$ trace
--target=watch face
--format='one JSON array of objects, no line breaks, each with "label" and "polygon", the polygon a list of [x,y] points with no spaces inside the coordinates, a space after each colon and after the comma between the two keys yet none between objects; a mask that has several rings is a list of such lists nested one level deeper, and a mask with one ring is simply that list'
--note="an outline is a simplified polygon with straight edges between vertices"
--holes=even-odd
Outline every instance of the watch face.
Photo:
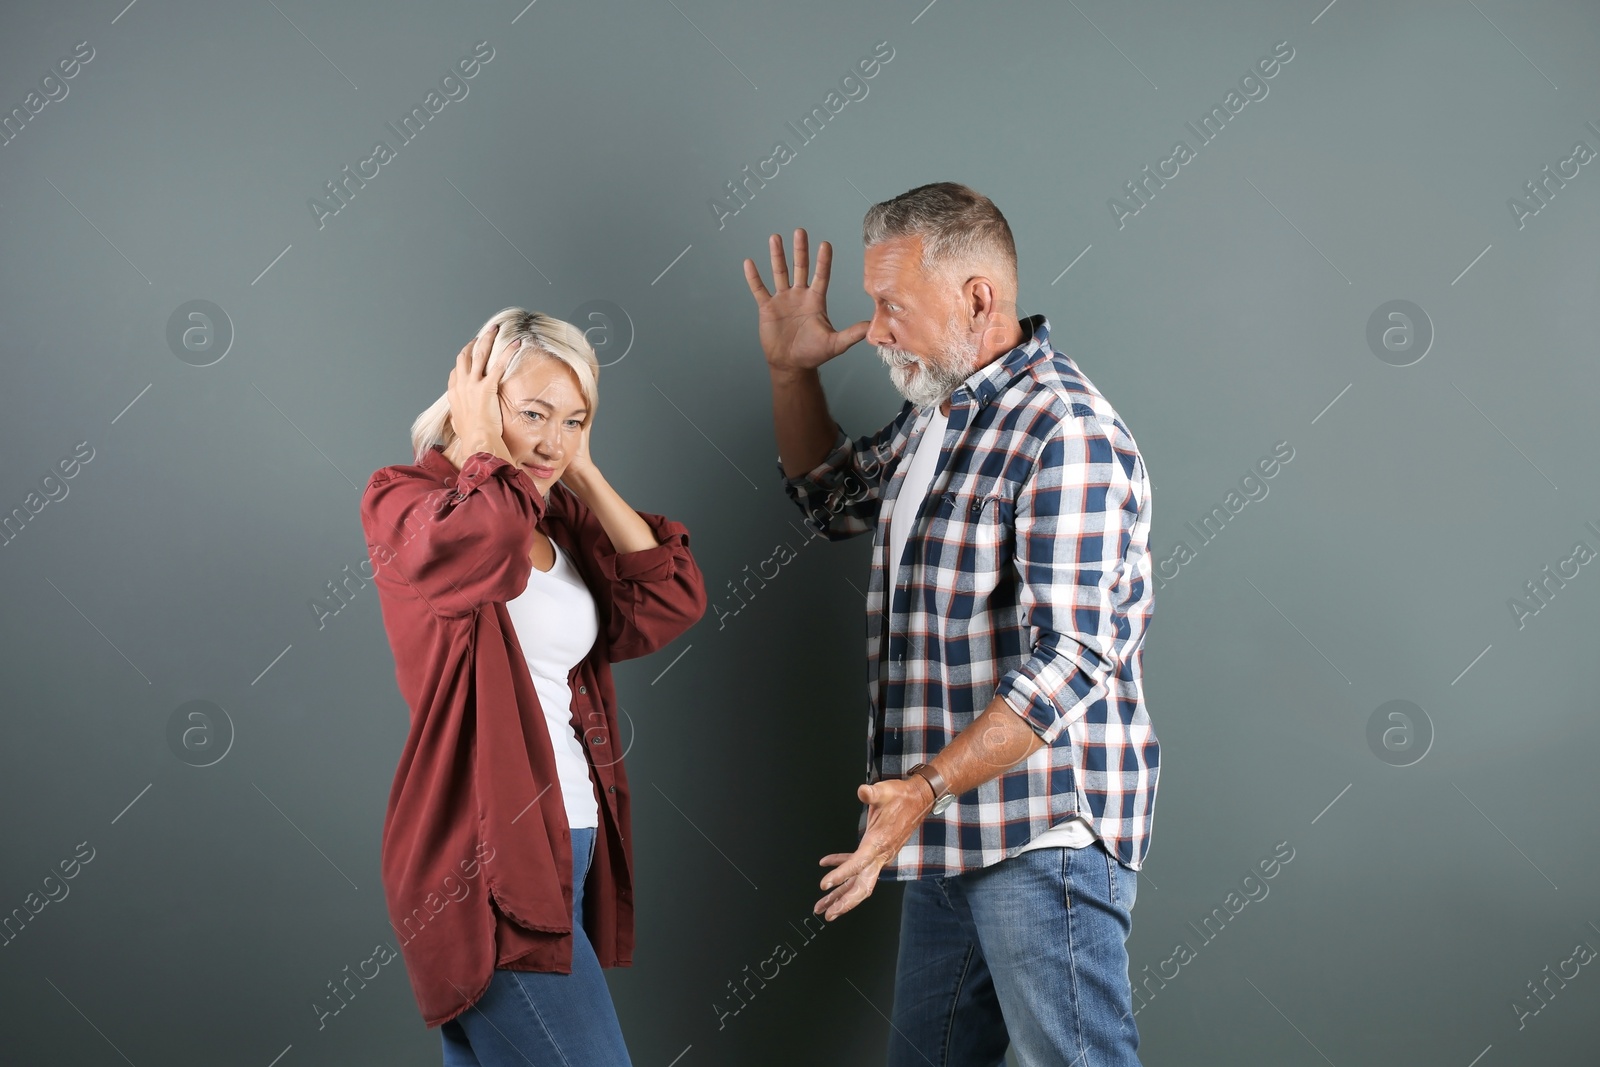
[{"label": "watch face", "polygon": [[946,793],[935,802],[931,810],[932,814],[938,815],[943,813],[951,804],[955,799],[953,795]]}]

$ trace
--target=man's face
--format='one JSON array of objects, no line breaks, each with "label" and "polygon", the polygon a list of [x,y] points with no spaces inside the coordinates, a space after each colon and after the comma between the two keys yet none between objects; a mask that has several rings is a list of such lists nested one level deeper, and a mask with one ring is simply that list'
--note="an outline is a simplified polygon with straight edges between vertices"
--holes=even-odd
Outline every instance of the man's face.
[{"label": "man's face", "polygon": [[922,239],[916,236],[887,241],[868,247],[864,253],[864,289],[873,301],[873,313],[867,336],[889,368],[891,381],[902,396],[921,408],[941,404],[972,373],[982,342],[970,333],[961,314],[961,287],[938,275],[925,273],[920,266]]}]

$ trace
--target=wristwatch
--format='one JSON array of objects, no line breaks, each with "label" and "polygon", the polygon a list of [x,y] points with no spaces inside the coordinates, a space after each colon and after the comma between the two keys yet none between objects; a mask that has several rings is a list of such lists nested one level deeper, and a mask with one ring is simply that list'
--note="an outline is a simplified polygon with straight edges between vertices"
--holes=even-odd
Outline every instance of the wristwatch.
[{"label": "wristwatch", "polygon": [[955,799],[954,795],[948,792],[942,775],[928,763],[918,763],[907,771],[905,778],[909,779],[910,775],[919,775],[927,781],[935,797],[930,814],[938,815],[943,813]]}]

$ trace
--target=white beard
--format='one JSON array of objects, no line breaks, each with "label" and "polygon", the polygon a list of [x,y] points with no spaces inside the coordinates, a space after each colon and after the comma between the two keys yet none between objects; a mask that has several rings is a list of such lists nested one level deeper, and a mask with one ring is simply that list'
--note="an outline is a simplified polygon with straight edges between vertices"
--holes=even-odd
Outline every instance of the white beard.
[{"label": "white beard", "polygon": [[924,408],[940,405],[971,375],[980,346],[977,341],[964,340],[958,336],[953,321],[948,323],[939,344],[939,352],[936,359],[920,357],[903,350],[877,346],[880,356],[888,367],[892,384],[902,396],[916,406]]}]

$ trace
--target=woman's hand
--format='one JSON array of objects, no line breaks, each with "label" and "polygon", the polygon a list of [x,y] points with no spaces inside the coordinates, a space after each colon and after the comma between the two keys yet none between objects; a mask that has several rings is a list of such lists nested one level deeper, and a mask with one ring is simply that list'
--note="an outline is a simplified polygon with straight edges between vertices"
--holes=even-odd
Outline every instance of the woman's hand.
[{"label": "woman's hand", "polygon": [[648,524],[609,484],[593,462],[589,448],[594,420],[591,416],[580,435],[572,455],[559,480],[597,517],[617,554],[640,551],[657,546],[659,542]]},{"label": "woman's hand", "polygon": [[565,484],[581,499],[588,503],[587,492],[593,482],[599,478],[599,473],[592,460],[590,452],[590,435],[595,420],[591,416],[582,430],[577,445],[560,479]]},{"label": "woman's hand", "polygon": [[455,368],[450,372],[447,391],[451,423],[457,436],[452,460],[458,468],[467,456],[482,450],[515,462],[504,442],[499,387],[505,363],[517,345],[497,346],[498,323],[481,332],[459,351]]}]

